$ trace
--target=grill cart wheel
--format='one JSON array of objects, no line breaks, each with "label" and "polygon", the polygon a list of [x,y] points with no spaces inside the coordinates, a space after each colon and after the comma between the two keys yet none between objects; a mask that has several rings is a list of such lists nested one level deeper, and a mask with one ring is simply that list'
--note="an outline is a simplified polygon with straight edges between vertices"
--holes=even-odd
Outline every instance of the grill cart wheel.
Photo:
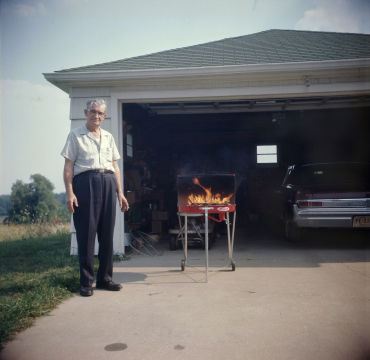
[{"label": "grill cart wheel", "polygon": [[185,269],[185,260],[182,260],[181,263],[181,271],[184,271]]},{"label": "grill cart wheel", "polygon": [[170,250],[172,251],[176,250],[176,237],[175,235],[171,235],[170,238]]},{"label": "grill cart wheel", "polygon": [[235,262],[233,261],[231,262],[232,270],[233,271],[235,271]]}]

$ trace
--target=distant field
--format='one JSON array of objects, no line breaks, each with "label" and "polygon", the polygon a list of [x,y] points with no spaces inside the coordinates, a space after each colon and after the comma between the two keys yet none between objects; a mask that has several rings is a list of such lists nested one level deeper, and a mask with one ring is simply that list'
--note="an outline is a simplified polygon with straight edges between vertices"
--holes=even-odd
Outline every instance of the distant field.
[{"label": "distant field", "polygon": [[59,232],[68,232],[70,225],[69,223],[53,224],[49,223],[38,225],[21,224],[19,225],[4,225],[1,221],[0,230],[0,242],[6,241],[19,240],[28,238],[33,237],[40,237],[47,236],[55,234]]}]

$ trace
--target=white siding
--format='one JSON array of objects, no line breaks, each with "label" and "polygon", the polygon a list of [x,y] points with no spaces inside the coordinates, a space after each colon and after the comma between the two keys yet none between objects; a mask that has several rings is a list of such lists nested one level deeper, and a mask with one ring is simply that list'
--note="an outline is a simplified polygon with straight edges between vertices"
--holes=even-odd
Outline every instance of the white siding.
[{"label": "white siding", "polygon": [[[87,97],[71,98],[70,118],[71,120],[80,119],[86,119],[84,112],[84,109],[86,109],[86,103],[89,99],[94,98],[91,96]],[[110,101],[110,97],[102,96],[95,96],[95,97],[99,97],[105,100],[107,104],[107,117],[105,118],[110,118],[111,116]]]}]

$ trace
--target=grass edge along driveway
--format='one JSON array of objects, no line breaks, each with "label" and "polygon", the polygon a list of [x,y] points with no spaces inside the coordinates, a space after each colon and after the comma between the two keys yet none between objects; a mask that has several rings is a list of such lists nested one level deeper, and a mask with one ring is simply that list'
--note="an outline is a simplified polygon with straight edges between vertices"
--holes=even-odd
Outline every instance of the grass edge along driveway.
[{"label": "grass edge along driveway", "polygon": [[4,240],[0,242],[0,352],[5,343],[13,338],[15,334],[31,326],[36,318],[46,314],[57,307],[63,300],[71,297],[79,288],[79,268],[77,256],[70,256],[70,234],[66,232],[61,232],[54,235],[39,237],[23,238],[14,240]]}]

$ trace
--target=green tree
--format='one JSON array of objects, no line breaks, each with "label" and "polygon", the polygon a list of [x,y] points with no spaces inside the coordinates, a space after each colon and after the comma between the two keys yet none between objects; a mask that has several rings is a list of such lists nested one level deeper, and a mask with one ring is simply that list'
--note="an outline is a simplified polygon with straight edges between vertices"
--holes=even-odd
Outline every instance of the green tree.
[{"label": "green tree", "polygon": [[30,186],[30,196],[31,214],[34,219],[49,221],[56,216],[58,205],[53,195],[54,185],[45,177],[39,174],[35,174],[30,177],[33,181],[29,184]]},{"label": "green tree", "polygon": [[23,183],[22,181],[18,180],[12,185],[11,201],[10,203],[11,207],[8,211],[9,216],[8,219],[13,222],[19,223],[28,222],[40,222],[49,221],[57,215],[60,204],[54,199],[53,192],[54,186],[47,178],[39,174],[34,174],[29,178],[33,181],[28,184]]},{"label": "green tree", "polygon": [[54,197],[61,205],[67,209],[68,209],[67,206],[66,201],[67,203],[67,197],[66,192],[62,192],[60,193],[54,193]]},{"label": "green tree", "polygon": [[67,222],[70,221],[71,217],[71,214],[67,207],[66,201],[67,203],[67,197],[66,192],[62,192],[64,193],[59,193],[55,194],[54,192],[54,199],[58,202],[57,217],[63,221],[63,222]]},{"label": "green tree", "polygon": [[12,195],[0,195],[0,216],[3,216],[8,214],[8,210],[10,206],[11,196]]},{"label": "green tree", "polygon": [[30,190],[29,189],[29,185],[24,183],[20,180],[17,180],[12,186],[12,191],[11,196],[10,207],[8,211],[9,216],[8,217],[9,220],[16,223],[21,222],[25,212],[28,211],[29,201]]}]

